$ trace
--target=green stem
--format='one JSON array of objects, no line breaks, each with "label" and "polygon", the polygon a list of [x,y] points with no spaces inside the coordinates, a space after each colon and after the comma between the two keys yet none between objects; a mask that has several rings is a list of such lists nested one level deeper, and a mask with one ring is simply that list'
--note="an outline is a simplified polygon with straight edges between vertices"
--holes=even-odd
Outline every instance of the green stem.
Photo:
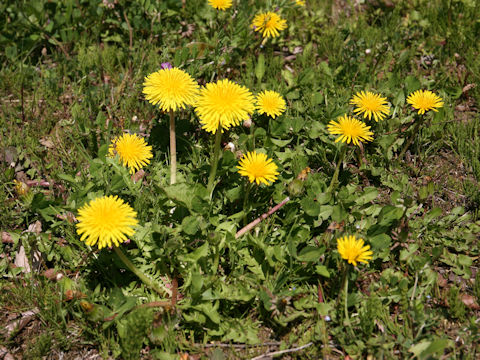
[{"label": "green stem", "polygon": [[220,154],[220,145],[222,133],[220,125],[215,134],[215,138],[214,151],[213,157],[211,165],[210,173],[208,181],[207,189],[209,194],[210,194],[210,199],[212,196],[216,173],[217,172],[218,162]]},{"label": "green stem", "polygon": [[346,266],[344,278],[344,306],[345,320],[346,318],[347,325],[351,332],[351,335],[354,336],[354,333],[352,327],[351,329],[351,324],[348,311],[348,273],[349,265],[347,264]]},{"label": "green stem", "polygon": [[218,245],[219,244],[215,245],[215,250],[213,266],[214,272],[216,274],[218,269],[219,263],[220,254],[220,250]]},{"label": "green stem", "polygon": [[173,110],[170,110],[170,125],[169,129],[170,137],[170,146],[171,168],[171,173],[170,184],[175,184],[176,182],[177,159],[176,152],[176,144],[175,123],[174,114]]},{"label": "green stem", "polygon": [[398,157],[399,160],[403,159],[403,157],[408,149],[412,143],[414,139],[414,138],[418,132],[420,126],[423,122],[423,117],[416,119],[416,123],[414,128],[409,138],[403,147]]},{"label": "green stem", "polygon": [[331,181],[330,185],[327,191],[328,192],[330,192],[334,190],[337,184],[340,168],[344,159],[347,147],[346,145],[343,145],[342,149],[339,156],[334,174]]},{"label": "green stem", "polygon": [[243,210],[244,214],[243,221],[245,227],[247,224],[247,205],[250,192],[252,188],[252,183],[247,183],[246,186],[244,199],[243,206]]},{"label": "green stem", "polygon": [[122,261],[127,267],[131,271],[147,286],[155,291],[159,294],[163,296],[166,294],[171,296],[171,290],[167,289],[164,284],[157,284],[155,283],[135,266],[126,256],[119,247],[114,246],[113,248],[115,252]]}]

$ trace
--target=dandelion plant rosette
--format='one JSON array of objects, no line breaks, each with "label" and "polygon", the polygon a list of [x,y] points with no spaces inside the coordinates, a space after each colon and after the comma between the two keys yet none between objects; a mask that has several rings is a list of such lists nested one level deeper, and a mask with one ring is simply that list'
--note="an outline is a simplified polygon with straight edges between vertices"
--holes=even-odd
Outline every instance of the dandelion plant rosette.
[{"label": "dandelion plant rosette", "polygon": [[201,89],[195,107],[195,111],[199,118],[203,129],[211,133],[215,133],[215,140],[213,158],[207,187],[211,197],[220,153],[221,132],[237,125],[250,118],[255,109],[255,102],[253,94],[245,87],[237,84],[227,79],[223,79],[213,83],[207,83],[205,87]]},{"label": "dandelion plant rosette", "polygon": [[[357,239],[355,235],[347,236],[337,239],[337,249],[342,259],[346,260],[350,264],[354,266],[359,262],[367,264],[372,258],[373,252],[370,250],[370,246],[365,244],[362,239]],[[349,266],[347,265],[344,269],[343,279],[344,293],[344,312],[347,325],[352,336],[353,335],[353,331],[351,327],[348,311],[348,276]]]},{"label": "dandelion plant rosette", "polygon": [[363,118],[368,118],[369,120],[373,117],[376,122],[385,118],[390,112],[390,108],[388,105],[387,99],[378,94],[373,93],[369,91],[362,91],[356,93],[350,101],[350,104],[354,105],[356,108],[353,112],[359,115],[363,114]]},{"label": "dandelion plant rosette", "polygon": [[131,174],[132,174],[148,164],[153,156],[152,151],[152,146],[147,145],[143,137],[140,137],[135,134],[123,134],[123,135],[115,138],[109,148],[109,156],[114,157],[117,153],[123,166],[128,167]]},{"label": "dandelion plant rosette", "polygon": [[85,242],[89,246],[96,246],[100,249],[107,247],[112,247],[115,252],[127,267],[145,283],[146,285],[162,295],[166,294],[171,295],[171,291],[162,284],[153,281],[133,264],[126,256],[119,247],[119,246],[135,234],[135,227],[138,225],[137,214],[130,206],[117,196],[110,195],[96,198],[83,206],[79,209],[77,218],[78,222],[76,225],[77,230],[77,234],[81,236],[80,240]]},{"label": "dandelion plant rosette", "polygon": [[425,121],[425,117],[419,115],[423,115],[427,112],[431,110],[438,113],[438,109],[444,106],[443,100],[437,95],[431,91],[427,90],[417,90],[409,95],[406,101],[411,105],[414,110],[419,110],[416,116],[415,125],[407,141],[405,141],[404,145],[400,153],[398,158],[402,159],[408,149],[417,135],[420,127]]},{"label": "dandelion plant rosette", "polygon": [[164,111],[168,111],[170,116],[169,131],[170,142],[171,174],[170,183],[174,184],[176,180],[177,159],[176,154],[176,141],[174,112],[184,108],[189,105],[193,105],[196,101],[198,93],[198,84],[189,74],[182,70],[175,67],[163,66],[162,64],[162,69],[145,77],[143,93],[148,101],[154,105],[158,105]]},{"label": "dandelion plant rosette", "polygon": [[279,31],[284,30],[287,26],[286,20],[281,18],[277,13],[273,12],[265,12],[267,13],[262,13],[255,16],[251,24],[251,26],[256,32],[260,32],[264,38],[275,37],[279,36]]},{"label": "dandelion plant rosette", "polygon": [[[340,142],[348,144],[352,143],[358,146],[361,152],[363,152],[362,142],[373,141],[373,132],[369,131],[371,127],[366,125],[365,123],[347,115],[345,115],[338,118],[337,121],[331,120],[327,126],[329,133],[333,135],[339,135],[334,142]],[[339,155],[337,165],[329,187],[329,191],[332,191],[337,184],[340,168],[345,156],[347,146],[343,146]]]}]

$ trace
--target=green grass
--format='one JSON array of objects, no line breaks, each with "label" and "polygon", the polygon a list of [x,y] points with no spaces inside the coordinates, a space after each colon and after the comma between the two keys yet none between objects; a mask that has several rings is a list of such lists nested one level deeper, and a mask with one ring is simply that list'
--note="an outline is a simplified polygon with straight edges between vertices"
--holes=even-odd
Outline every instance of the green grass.
[{"label": "green grass", "polygon": [[[67,358],[97,354],[103,357],[133,359],[148,355],[155,359],[179,358],[180,353],[198,354],[202,358],[250,358],[268,352],[290,349],[313,343],[306,348],[286,354],[285,358],[416,358],[474,359],[478,357],[479,279],[478,263],[480,154],[479,141],[480,66],[478,62],[480,28],[478,3],[470,0],[368,1],[353,9],[350,2],[311,0],[305,8],[292,6],[293,1],[234,1],[234,7],[217,15],[203,0],[187,1],[183,10],[180,1],[116,3],[112,9],[95,0],[67,1],[5,2],[0,5],[1,44],[0,97],[0,230],[9,233],[13,242],[3,241],[0,262],[0,329],[11,323],[25,311],[35,310],[35,315],[24,329],[0,337],[0,344],[16,355],[31,359],[62,354]],[[254,115],[252,128],[237,126],[222,135],[222,145],[232,142],[238,151],[264,150],[279,167],[279,178],[272,186],[253,188],[244,208],[245,180],[236,174],[237,155],[224,150],[218,171],[218,182],[211,201],[205,189],[210,169],[214,136],[203,131],[192,108],[177,114],[178,184],[169,185],[168,116],[143,99],[143,77],[159,69],[163,61],[184,69],[202,85],[226,77],[258,93],[265,89],[278,91],[287,101],[287,113],[275,119]],[[140,224],[130,243],[122,248],[129,258],[155,281],[178,280],[179,299],[175,304],[144,286],[112,251],[87,248],[77,235],[72,217],[84,203],[103,194],[120,196],[137,211]],[[349,150],[335,192],[327,192],[341,149],[326,129],[327,122],[352,111],[347,101],[361,89],[381,93],[391,103],[391,115],[381,123],[370,122],[375,140],[365,146],[365,163],[359,166],[357,153]],[[155,154],[142,183],[132,184],[126,171],[104,156],[112,139],[126,130],[145,134]],[[342,280],[345,266],[336,249],[336,238],[354,234],[366,241],[374,252],[373,261],[348,272],[347,320]],[[404,99],[416,89],[429,89],[440,95],[446,104],[437,113],[428,114],[403,159],[398,156],[411,133],[415,117]],[[260,47],[262,39],[248,27],[255,12],[279,6],[289,28]],[[20,247],[43,254],[39,270],[24,274],[13,265]],[[291,201],[245,236],[235,239],[236,231],[271,208],[290,195]],[[14,181],[48,181],[48,186],[33,185],[25,195],[17,194]],[[60,281],[46,279],[43,275],[48,268],[64,274]],[[24,231],[38,220],[42,227],[38,234]],[[294,180],[308,166],[311,170],[304,181]]]}]

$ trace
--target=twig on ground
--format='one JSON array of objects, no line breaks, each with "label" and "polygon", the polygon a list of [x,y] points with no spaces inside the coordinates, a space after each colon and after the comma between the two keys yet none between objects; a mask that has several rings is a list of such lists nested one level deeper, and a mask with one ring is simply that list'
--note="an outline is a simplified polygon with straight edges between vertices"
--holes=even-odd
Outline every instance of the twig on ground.
[{"label": "twig on ground", "polygon": [[257,225],[263,220],[277,211],[287,203],[290,199],[291,198],[287,197],[284,200],[275,206],[266,213],[262,214],[261,216],[244,227],[237,232],[235,236],[236,239],[240,237],[252,229]]},{"label": "twig on ground", "polygon": [[267,353],[253,358],[250,360],[255,360],[268,359],[275,355],[279,355],[281,354],[299,351],[304,349],[312,345],[313,345],[313,341],[302,346],[295,348],[283,350],[272,352]]},{"label": "twig on ground", "polygon": [[199,343],[193,345],[200,347],[205,348],[219,347],[220,348],[234,348],[241,349],[253,347],[277,346],[280,346],[281,342],[265,342],[267,343],[255,344],[250,345],[248,344],[235,344],[221,343],[203,344],[199,344]]}]

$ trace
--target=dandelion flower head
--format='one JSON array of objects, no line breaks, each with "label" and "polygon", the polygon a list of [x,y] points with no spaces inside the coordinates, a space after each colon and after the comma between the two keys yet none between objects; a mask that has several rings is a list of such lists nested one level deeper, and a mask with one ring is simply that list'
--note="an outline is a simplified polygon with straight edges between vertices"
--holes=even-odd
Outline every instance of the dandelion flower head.
[{"label": "dandelion flower head", "polygon": [[276,37],[279,35],[279,31],[283,30],[287,27],[286,20],[281,18],[277,13],[273,12],[265,12],[267,13],[262,13],[255,16],[252,22],[251,27],[256,31],[261,32],[263,37]]},{"label": "dandelion flower head", "polygon": [[346,236],[337,240],[337,249],[343,259],[347,260],[349,264],[354,264],[352,265],[357,266],[357,262],[368,263],[368,260],[372,259],[373,252],[369,250],[370,246],[368,245],[364,246],[364,242],[361,238],[357,240],[355,236]]},{"label": "dandelion flower head", "polygon": [[266,154],[254,152],[248,152],[248,153],[242,157],[237,167],[239,170],[239,174],[243,176],[248,177],[250,183],[256,182],[257,185],[260,185],[260,183],[264,183],[266,185],[270,185],[270,182],[274,182],[277,178],[278,173],[277,169],[278,169],[277,165],[274,163],[272,159],[268,159]]},{"label": "dandelion flower head", "polygon": [[303,0],[292,0],[294,1],[296,5],[301,6],[305,6],[306,2]]},{"label": "dandelion flower head", "polygon": [[437,95],[431,91],[427,90],[418,90],[410,94],[407,98],[407,103],[411,104],[414,109],[418,110],[418,114],[423,114],[427,111],[432,110],[438,112],[437,108],[443,107],[444,103],[442,99]]},{"label": "dandelion flower head", "polygon": [[15,188],[17,195],[21,196],[25,196],[28,192],[29,190],[29,186],[25,183],[21,181],[14,179],[13,181],[15,185]]},{"label": "dandelion flower head", "polygon": [[116,196],[103,196],[93,200],[79,209],[77,218],[79,222],[76,224],[77,230],[77,234],[81,235],[81,241],[85,241],[87,245],[92,246],[97,245],[99,249],[106,247],[116,246],[128,240],[128,237],[133,235],[136,231],[132,228],[137,225],[136,212],[126,203],[121,199]]},{"label": "dandelion flower head", "polygon": [[339,117],[337,122],[333,120],[327,125],[328,131],[333,135],[341,135],[334,142],[347,142],[348,145],[351,142],[356,145],[359,145],[359,142],[368,141],[373,141],[373,132],[369,131],[371,126],[368,126],[364,123],[352,117],[346,115],[342,117]]},{"label": "dandelion flower head", "polygon": [[189,74],[182,70],[174,67],[170,68],[166,67],[145,77],[143,92],[146,98],[152,105],[158,105],[164,111],[177,110],[194,104],[198,93],[198,84]]},{"label": "dandelion flower head", "polygon": [[266,90],[257,95],[257,109],[260,114],[265,114],[273,118],[281,115],[285,111],[286,107],[286,103],[280,94],[274,91]]},{"label": "dandelion flower head", "polygon": [[216,9],[221,10],[225,10],[231,7],[232,5],[232,0],[208,0],[209,5]]},{"label": "dandelion flower head", "polygon": [[128,134],[126,133],[114,139],[109,147],[109,156],[114,157],[117,153],[124,167],[128,167],[132,174],[148,164],[153,156],[152,151],[152,146],[147,145],[143,137],[140,137],[135,134]]},{"label": "dandelion flower head", "polygon": [[383,120],[390,111],[386,98],[374,93],[367,91],[356,92],[358,93],[350,100],[350,104],[356,105],[355,113],[359,114],[363,114],[364,118],[368,118],[371,121],[372,115],[375,121]]},{"label": "dandelion flower head", "polygon": [[219,127],[223,130],[235,126],[248,119],[255,109],[254,98],[252,93],[246,88],[227,79],[223,79],[213,83],[207,83],[205,87],[201,89],[195,106],[195,110],[200,119],[200,122],[205,130],[215,134]]}]

